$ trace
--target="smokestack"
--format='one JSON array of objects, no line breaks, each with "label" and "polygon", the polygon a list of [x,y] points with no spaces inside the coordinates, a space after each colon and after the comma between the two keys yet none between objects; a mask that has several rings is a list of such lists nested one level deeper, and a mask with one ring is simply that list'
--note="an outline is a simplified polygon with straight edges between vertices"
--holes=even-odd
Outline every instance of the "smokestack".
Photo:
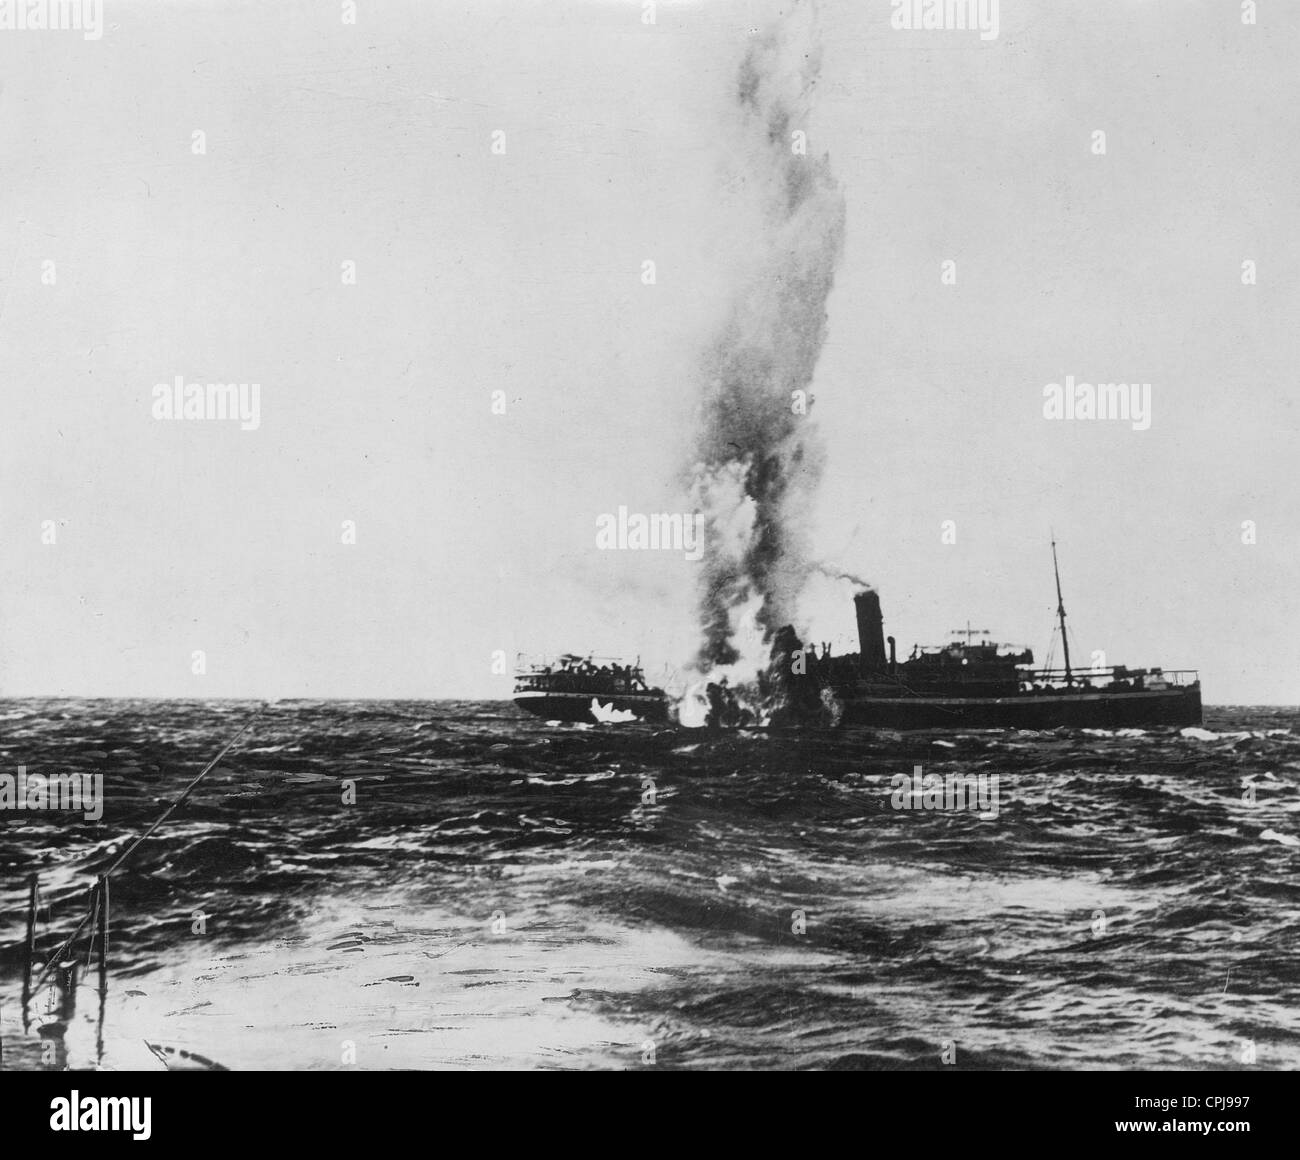
[{"label": "smokestack", "polygon": [[886,663],[884,644],[882,615],[878,594],[870,589],[858,593],[854,596],[860,648],[860,672],[864,674],[883,671]]}]

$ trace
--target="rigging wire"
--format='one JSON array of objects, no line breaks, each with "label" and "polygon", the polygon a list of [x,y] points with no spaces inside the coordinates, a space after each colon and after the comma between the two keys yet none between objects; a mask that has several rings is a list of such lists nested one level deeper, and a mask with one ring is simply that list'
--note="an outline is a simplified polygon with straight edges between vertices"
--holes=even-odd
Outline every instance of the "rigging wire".
[{"label": "rigging wire", "polygon": [[[101,883],[105,883],[127,860],[143,842],[147,840],[187,799],[202,780],[253,725],[268,707],[269,703],[263,702],[254,714],[190,782],[175,801],[168,805],[161,815],[118,856],[100,878]],[[62,961],[94,914],[94,908],[88,907],[87,912],[72,933],[44,965],[40,975],[32,985],[33,990],[37,989],[57,963]]]}]

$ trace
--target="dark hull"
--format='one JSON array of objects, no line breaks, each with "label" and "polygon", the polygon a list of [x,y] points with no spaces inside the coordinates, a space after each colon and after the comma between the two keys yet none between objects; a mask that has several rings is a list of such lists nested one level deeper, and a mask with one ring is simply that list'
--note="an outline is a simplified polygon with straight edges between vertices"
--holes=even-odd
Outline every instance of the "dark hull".
[{"label": "dark hull", "polygon": [[1034,693],[997,698],[927,697],[875,697],[848,690],[838,690],[844,710],[841,725],[897,729],[1008,728],[1043,730],[1058,728],[1136,728],[1201,725],[1202,711],[1199,685],[1160,691]]},{"label": "dark hull", "polygon": [[667,721],[667,703],[664,697],[644,694],[616,694],[561,692],[516,692],[513,702],[522,709],[543,719],[585,723],[597,723],[597,718],[592,712],[593,698],[606,709],[612,706],[614,710],[634,712],[639,720],[654,722]]}]

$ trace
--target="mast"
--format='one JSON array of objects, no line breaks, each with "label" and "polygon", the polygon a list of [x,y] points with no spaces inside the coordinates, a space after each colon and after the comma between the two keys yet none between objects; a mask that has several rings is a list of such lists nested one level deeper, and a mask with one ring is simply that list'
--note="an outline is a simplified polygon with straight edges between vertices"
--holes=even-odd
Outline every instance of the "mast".
[{"label": "mast", "polygon": [[949,630],[952,635],[959,635],[967,637],[967,645],[973,644],[973,637],[978,634],[983,633],[987,637],[991,630],[986,629],[974,630],[971,626],[969,619],[965,629],[961,629]]},{"label": "mast", "polygon": [[1065,613],[1061,590],[1055,540],[1053,535],[1052,542],[1053,559],[1056,587],[1058,598],[1058,614],[1064,654],[1064,662],[1067,685],[1072,685],[1072,674],[1068,642],[1065,623]]}]

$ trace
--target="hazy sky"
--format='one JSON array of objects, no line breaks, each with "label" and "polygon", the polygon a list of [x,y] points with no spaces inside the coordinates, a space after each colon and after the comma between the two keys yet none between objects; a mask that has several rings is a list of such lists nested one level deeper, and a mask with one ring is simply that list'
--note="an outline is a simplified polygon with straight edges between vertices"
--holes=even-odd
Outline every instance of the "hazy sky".
[{"label": "hazy sky", "polygon": [[[352,26],[334,3],[107,3],[102,40],[72,32],[0,31],[0,693],[192,696],[508,696],[511,680],[491,671],[493,651],[640,653],[655,677],[694,652],[693,565],[679,552],[598,551],[595,522],[602,513],[687,510],[682,480],[704,350],[716,333],[754,240],[753,175],[737,145],[736,72],[749,44],[788,4],[662,1],[648,25],[640,2],[360,3]],[[1300,5],[1262,2],[1256,27],[1221,0],[1002,1],[999,34],[891,29],[889,0],[825,0],[821,14],[824,60],[807,149],[828,156],[847,203],[847,234],[813,393],[828,456],[812,534],[818,557],[873,581],[903,651],[966,622],[1044,652],[1055,606],[1048,535],[1055,528],[1076,651],[1105,650],[1110,663],[1200,667],[1207,703],[1300,702],[1296,398]],[[1151,424],[1043,418],[1043,386],[1066,379],[1151,383]],[[261,424],[152,418],[154,385],[183,381],[259,383]],[[818,581],[803,605],[813,637],[855,647],[849,586]],[[1243,261],[1256,261],[1258,285],[1242,285]]]}]

